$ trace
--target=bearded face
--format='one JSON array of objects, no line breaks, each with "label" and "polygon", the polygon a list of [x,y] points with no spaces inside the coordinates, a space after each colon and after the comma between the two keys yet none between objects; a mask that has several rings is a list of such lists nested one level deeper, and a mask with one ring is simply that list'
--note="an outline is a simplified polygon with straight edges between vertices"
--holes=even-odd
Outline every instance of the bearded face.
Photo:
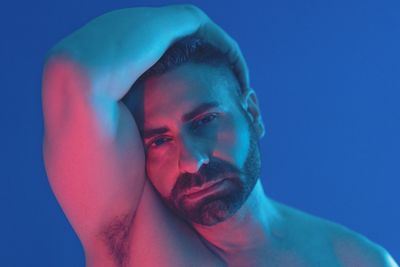
[{"label": "bearded face", "polygon": [[176,214],[190,223],[205,225],[214,225],[231,217],[244,203],[253,189],[260,174],[260,159],[258,141],[262,134],[256,130],[262,128],[262,123],[258,115],[258,107],[254,98],[236,95],[239,86],[230,69],[202,64],[187,63],[159,76],[147,79],[142,89],[136,92],[137,103],[134,114],[140,129],[146,153],[146,169],[148,177],[163,200]]}]

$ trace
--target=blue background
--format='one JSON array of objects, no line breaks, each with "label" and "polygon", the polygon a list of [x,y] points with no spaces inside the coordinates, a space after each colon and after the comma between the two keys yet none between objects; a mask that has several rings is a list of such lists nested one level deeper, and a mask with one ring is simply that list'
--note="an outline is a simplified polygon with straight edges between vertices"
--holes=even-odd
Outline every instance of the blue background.
[{"label": "blue background", "polygon": [[[281,0],[265,1],[193,1],[238,41],[249,64],[252,85],[258,93],[267,133],[261,144],[263,152],[263,178],[267,194],[275,199],[305,211],[342,224],[364,235],[388,249],[395,259],[400,260],[400,214],[398,194],[400,183],[400,2],[387,0],[373,1],[318,1],[314,0],[294,1]],[[46,51],[59,40],[93,18],[112,9],[140,5],[156,5],[174,3],[179,1],[51,1],[2,2],[0,18],[1,40],[1,113],[1,221],[0,257],[2,266],[84,266],[84,255],[80,244],[57,203],[48,185],[41,154],[43,123],[41,111],[41,73]]]}]

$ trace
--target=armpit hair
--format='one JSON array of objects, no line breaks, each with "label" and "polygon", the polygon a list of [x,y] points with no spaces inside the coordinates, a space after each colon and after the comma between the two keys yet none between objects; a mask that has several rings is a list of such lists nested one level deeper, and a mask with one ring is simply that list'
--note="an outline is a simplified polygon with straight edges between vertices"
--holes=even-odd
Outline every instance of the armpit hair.
[{"label": "armpit hair", "polygon": [[130,215],[125,215],[116,217],[109,225],[107,225],[101,233],[102,238],[105,242],[112,257],[115,261],[118,267],[122,267],[126,266],[128,258],[129,246],[129,234],[132,220],[132,216]]}]

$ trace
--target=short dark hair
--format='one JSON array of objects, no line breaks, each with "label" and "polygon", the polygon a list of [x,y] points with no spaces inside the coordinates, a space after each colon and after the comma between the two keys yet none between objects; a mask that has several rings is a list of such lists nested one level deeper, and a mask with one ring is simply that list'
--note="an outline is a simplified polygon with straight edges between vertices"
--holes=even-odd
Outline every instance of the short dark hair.
[{"label": "short dark hair", "polygon": [[238,87],[236,95],[241,95],[240,80],[235,70],[233,63],[229,62],[228,56],[215,46],[193,35],[191,36],[185,37],[177,41],[170,46],[163,55],[156,63],[140,76],[133,86],[133,87],[140,86],[149,78],[155,76],[159,76],[180,66],[186,63],[190,63],[205,64],[216,67],[226,67],[232,72],[238,83]]}]

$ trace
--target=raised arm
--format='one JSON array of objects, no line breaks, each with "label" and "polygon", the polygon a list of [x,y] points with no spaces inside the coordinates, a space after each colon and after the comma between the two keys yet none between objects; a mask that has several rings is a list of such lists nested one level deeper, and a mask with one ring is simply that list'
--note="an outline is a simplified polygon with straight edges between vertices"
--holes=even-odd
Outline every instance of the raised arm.
[{"label": "raised arm", "polygon": [[160,58],[164,52],[175,40],[195,33],[215,44],[228,53],[242,75],[243,84],[247,84],[247,72],[241,55],[236,44],[198,9],[189,5],[182,5],[157,8],[132,8],[114,11],[96,18],[61,41],[49,52],[43,75],[43,107],[45,126],[45,132],[43,148],[46,169],[51,186],[64,212],[83,244],[88,266],[122,266],[127,260],[129,233],[130,226],[140,199],[145,178],[143,146],[134,119],[121,100],[138,77]]}]

